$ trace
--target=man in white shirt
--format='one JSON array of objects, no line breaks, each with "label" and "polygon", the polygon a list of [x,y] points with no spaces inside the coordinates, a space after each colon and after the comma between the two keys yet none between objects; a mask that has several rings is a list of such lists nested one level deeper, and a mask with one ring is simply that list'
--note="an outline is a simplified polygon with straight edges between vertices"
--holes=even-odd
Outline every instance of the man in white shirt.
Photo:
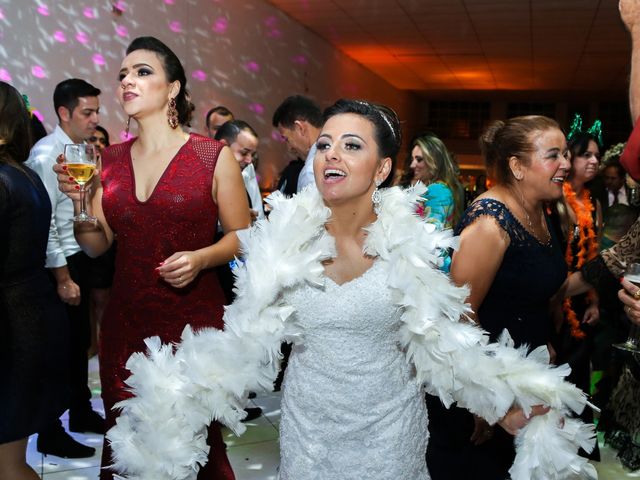
[{"label": "man in white shirt", "polygon": [[225,123],[218,129],[215,138],[217,140],[228,146],[239,164],[242,171],[242,176],[249,199],[251,207],[253,220],[265,217],[261,193],[253,163],[253,160],[256,155],[259,142],[258,134],[249,124],[241,120],[234,120]]},{"label": "man in white shirt", "polygon": [[[46,256],[46,264],[56,281],[58,295],[65,304],[70,323],[69,360],[70,395],[69,408],[69,430],[79,432],[104,433],[104,420],[92,409],[90,401],[91,393],[88,387],[88,360],[87,351],[89,343],[89,294],[88,283],[90,258],[84,254],[75,239],[73,229],[73,202],[59,190],[56,175],[52,169],[58,155],[63,153],[65,144],[82,143],[94,133],[98,123],[100,90],[82,79],[69,79],[57,84],[53,95],[54,107],[59,120],[54,132],[38,141],[31,150],[27,165],[37,172],[46,187],[52,206],[52,216]],[[90,457],[96,450],[76,442],[63,428],[59,420],[39,432],[37,447],[40,452],[68,458]]]},{"label": "man in white shirt", "polygon": [[313,162],[316,152],[316,142],[322,126],[322,113],[319,106],[309,98],[295,94],[285,99],[275,111],[272,119],[272,123],[287,144],[289,150],[294,157],[305,159],[305,164],[298,178],[297,193],[309,185],[315,186],[315,181],[313,169]]}]

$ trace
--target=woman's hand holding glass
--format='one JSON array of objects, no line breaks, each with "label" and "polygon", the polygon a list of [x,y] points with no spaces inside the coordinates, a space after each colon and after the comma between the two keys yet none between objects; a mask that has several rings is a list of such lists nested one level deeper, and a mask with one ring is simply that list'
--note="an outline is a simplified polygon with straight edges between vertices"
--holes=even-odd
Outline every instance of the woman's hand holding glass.
[{"label": "woman's hand holding glass", "polygon": [[91,193],[91,184],[96,181],[95,178],[99,178],[99,170],[94,158],[94,163],[88,163],[87,166],[81,166],[85,164],[72,164],[66,156],[62,154],[56,158],[56,163],[53,168],[57,176],[58,186],[59,190],[65,194],[75,202],[80,203],[80,212],[78,216],[74,217],[74,221],[89,222],[95,223],[97,219],[86,212],[86,197],[85,193]]},{"label": "woman's hand holding glass", "polygon": [[94,145],[90,144],[67,144],[64,148],[64,166],[69,175],[68,179],[73,181],[79,186],[80,202],[81,205],[79,214],[73,218],[74,222],[87,222],[96,223],[97,219],[87,213],[86,206],[86,185],[90,182],[94,175],[97,165],[97,155]]},{"label": "woman's hand holding glass", "polygon": [[624,305],[624,311],[631,324],[629,335],[627,341],[621,344],[614,344],[614,347],[627,351],[634,352],[640,352],[640,334],[639,330],[640,320],[640,264],[634,263],[629,266],[621,282],[623,289],[619,291],[618,296],[621,301]]}]

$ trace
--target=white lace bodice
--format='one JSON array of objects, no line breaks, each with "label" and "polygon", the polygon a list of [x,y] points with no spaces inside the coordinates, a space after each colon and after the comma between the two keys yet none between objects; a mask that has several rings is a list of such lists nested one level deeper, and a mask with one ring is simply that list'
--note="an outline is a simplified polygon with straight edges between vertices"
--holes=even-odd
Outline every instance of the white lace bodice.
[{"label": "white lace bodice", "polygon": [[392,302],[383,269],[379,262],[359,277],[340,286],[327,277],[323,288],[304,286],[286,294],[286,301],[296,309],[296,323],[302,330],[303,343],[294,346],[286,372],[282,408],[281,433],[281,465],[280,476],[282,480],[382,479],[399,478],[408,480],[428,478],[425,462],[427,431],[426,411],[422,394],[398,341],[399,310]]}]

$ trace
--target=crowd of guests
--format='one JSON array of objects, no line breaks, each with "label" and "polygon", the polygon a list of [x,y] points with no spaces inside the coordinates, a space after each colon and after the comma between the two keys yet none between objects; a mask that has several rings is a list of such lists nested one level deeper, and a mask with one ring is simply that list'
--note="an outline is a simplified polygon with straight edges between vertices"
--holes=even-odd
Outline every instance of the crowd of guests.
[{"label": "crowd of guests", "polygon": [[[3,392],[0,396],[0,478],[39,478],[24,460],[27,438],[37,432],[37,448],[41,453],[72,458],[91,457],[95,450],[74,440],[64,429],[59,416],[69,409],[69,431],[103,433],[116,425],[119,413],[113,406],[131,397],[126,364],[132,354],[146,350],[145,338],[159,336],[163,343],[178,342],[185,327],[224,329],[223,310],[236,299],[230,262],[241,255],[239,233],[267,217],[256,169],[260,139],[255,129],[224,106],[215,106],[205,115],[206,135],[187,132],[194,109],[189,99],[185,72],[177,56],[165,45],[153,37],[141,37],[130,43],[120,69],[118,99],[128,119],[137,123],[138,137],[111,146],[108,132],[100,126],[100,89],[81,79],[67,79],[56,86],[52,99],[59,124],[44,138],[19,91],[0,81],[0,217],[4,227],[0,239],[0,310],[6,347],[2,352]],[[617,283],[627,265],[640,260],[638,227],[640,162],[640,128],[637,123],[626,148],[617,146],[606,156],[600,124],[585,130],[578,120],[567,134],[555,120],[535,115],[493,122],[482,135],[479,144],[493,188],[479,188],[475,199],[466,198],[455,158],[442,139],[429,132],[411,138],[405,165],[395,165],[402,135],[395,113],[384,107],[360,101],[342,101],[324,112],[312,99],[297,95],[286,98],[273,113],[272,124],[287,145],[291,161],[281,173],[277,189],[288,197],[317,189],[333,216],[329,229],[336,242],[338,255],[324,263],[325,274],[341,286],[375,268],[374,258],[364,254],[363,228],[375,220],[382,190],[394,183],[403,189],[427,187],[413,209],[416,216],[439,231],[453,228],[460,246],[440,250],[437,268],[455,285],[468,287],[469,321],[481,326],[494,343],[506,329],[516,347],[546,348],[552,363],[572,366],[567,380],[590,395],[603,410],[600,425],[628,468],[640,469],[639,422],[633,400],[640,387],[638,355],[618,353],[611,345],[625,340],[630,322],[640,323],[640,288],[626,281]],[[423,455],[432,479],[506,478],[516,455],[513,435],[531,420],[515,407],[497,424],[454,404],[447,409],[435,391],[422,401],[429,413],[429,442]],[[101,162],[90,189],[89,209],[98,221],[79,223],[72,220],[81,207],[78,187],[64,165],[64,144],[93,143]],[[208,457],[197,478],[234,478],[216,421],[207,430]],[[106,419],[92,409],[87,379],[89,354],[98,352]],[[622,16],[633,37],[640,39],[640,13],[630,8]],[[114,478],[112,450],[105,441],[100,479]],[[285,455],[282,465],[292,473],[302,468]],[[636,64],[631,89],[640,91],[640,75]],[[587,407],[580,418],[593,424],[593,410]],[[600,383],[592,387],[592,371],[603,371]],[[598,460],[597,448],[581,454]],[[546,409],[538,406],[533,415],[545,415]],[[287,357],[291,341],[280,346]],[[287,359],[275,384],[278,390]]]}]

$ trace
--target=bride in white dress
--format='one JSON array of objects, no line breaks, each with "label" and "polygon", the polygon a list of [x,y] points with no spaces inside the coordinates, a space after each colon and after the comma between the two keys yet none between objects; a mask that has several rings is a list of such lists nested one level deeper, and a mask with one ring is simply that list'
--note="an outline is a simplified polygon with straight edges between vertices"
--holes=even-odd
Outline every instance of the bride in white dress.
[{"label": "bride in white dress", "polygon": [[244,403],[248,390],[269,389],[278,371],[280,343],[284,338],[294,343],[284,382],[280,432],[282,480],[428,479],[425,457],[428,431],[423,388],[450,405],[453,401],[516,435],[517,456],[510,473],[514,480],[535,479],[594,478],[595,469],[575,453],[580,445],[587,450],[593,443],[593,431],[566,415],[584,408],[584,394],[562,380],[568,369],[549,367],[546,348],[529,353],[511,348],[508,337],[490,345],[484,332],[466,320],[468,289],[454,286],[436,267],[440,249],[452,245],[450,233],[436,232],[412,213],[423,190],[377,189],[391,176],[393,160],[401,145],[399,120],[392,110],[366,102],[341,100],[325,112],[326,122],[318,139],[314,167],[317,189],[307,189],[290,200],[276,194],[270,201],[273,208],[269,220],[262,220],[242,239],[246,258],[236,271],[237,300],[225,312],[225,331],[185,329],[180,346],[161,345],[158,339],[147,339],[148,353],[133,355],[126,366],[133,372],[128,382],[136,397],[123,402],[118,424],[107,434],[114,452],[115,468],[131,479],[194,479],[207,454],[206,427],[214,418],[241,434]]}]

